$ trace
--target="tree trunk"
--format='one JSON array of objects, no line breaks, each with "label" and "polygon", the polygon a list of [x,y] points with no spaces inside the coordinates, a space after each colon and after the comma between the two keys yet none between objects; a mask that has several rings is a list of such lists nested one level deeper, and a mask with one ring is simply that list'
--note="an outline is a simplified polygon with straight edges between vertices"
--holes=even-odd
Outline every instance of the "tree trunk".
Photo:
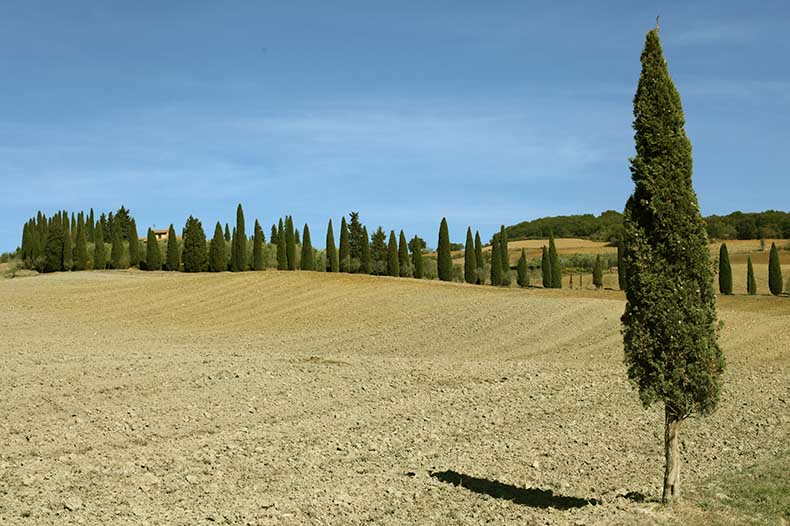
[{"label": "tree trunk", "polygon": [[664,503],[669,503],[680,499],[680,465],[681,461],[679,451],[680,435],[680,429],[683,419],[677,416],[677,414],[666,405],[665,410],[665,469],[663,493],[662,499]]}]

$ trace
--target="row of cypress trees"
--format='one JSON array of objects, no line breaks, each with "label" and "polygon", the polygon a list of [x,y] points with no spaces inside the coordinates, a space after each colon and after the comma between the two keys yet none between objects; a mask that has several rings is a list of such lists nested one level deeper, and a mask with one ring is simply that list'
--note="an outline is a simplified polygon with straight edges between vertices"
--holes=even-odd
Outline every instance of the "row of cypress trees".
[{"label": "row of cypress trees", "polygon": [[[719,256],[719,269],[718,276],[720,293],[724,295],[729,295],[733,294],[733,280],[731,267],[728,250],[726,243],[722,243],[720,247]],[[769,289],[772,295],[780,295],[783,291],[783,280],[779,254],[775,243],[772,244],[769,257]],[[757,289],[751,256],[748,256],[747,263],[747,295],[757,295]]]}]

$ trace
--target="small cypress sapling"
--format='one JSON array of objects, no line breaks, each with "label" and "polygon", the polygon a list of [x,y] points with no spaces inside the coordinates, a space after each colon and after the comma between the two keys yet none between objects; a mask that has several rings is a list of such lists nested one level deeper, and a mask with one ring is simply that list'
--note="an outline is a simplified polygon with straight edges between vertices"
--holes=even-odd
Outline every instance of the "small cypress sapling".
[{"label": "small cypress sapling", "polygon": [[327,272],[338,272],[339,266],[337,251],[334,239],[334,234],[331,218],[328,223],[326,238],[326,268]]},{"label": "small cypress sapling", "polygon": [[562,286],[561,280],[562,270],[557,250],[555,244],[554,235],[550,236],[549,249],[549,254],[551,273],[551,288],[561,288]]},{"label": "small cypress sapling", "polygon": [[751,257],[752,256],[748,256],[747,265],[747,293],[750,295],[757,295],[757,289]]},{"label": "small cypress sapling", "polygon": [[361,235],[357,241],[360,251],[360,272],[366,274],[371,274],[371,256],[368,232],[365,226],[363,226]]},{"label": "small cypress sapling", "polygon": [[264,269],[263,248],[263,233],[259,222],[256,218],[254,226],[253,253],[253,270],[260,271]]},{"label": "small cypress sapling", "polygon": [[782,293],[783,289],[783,281],[779,255],[778,250],[774,242],[772,243],[769,258],[769,289],[772,295],[778,295]]},{"label": "small cypress sapling", "polygon": [[617,257],[618,285],[621,290],[625,290],[626,281],[625,268],[623,262],[623,256],[622,241],[620,240],[617,247]]},{"label": "small cypress sapling", "polygon": [[394,231],[391,230],[389,238],[388,248],[387,271],[389,276],[398,277],[400,272],[399,268],[398,249],[397,243]]},{"label": "small cypress sapling", "polygon": [[301,252],[301,270],[310,271],[315,271],[315,266],[314,257],[309,228],[307,223],[305,223],[303,230]]},{"label": "small cypress sapling", "polygon": [[731,295],[733,286],[732,277],[732,272],[726,243],[722,243],[720,247],[719,260],[719,290],[722,295]]},{"label": "small cypress sapling", "polygon": [[603,264],[599,253],[598,255],[597,253],[593,268],[593,283],[597,290],[603,288]]},{"label": "small cypress sapling", "polygon": [[412,265],[414,278],[419,279],[423,279],[423,265],[422,250],[418,241],[418,236],[415,235],[412,245]]},{"label": "small cypress sapling", "polygon": [[502,259],[500,253],[500,245],[498,236],[494,236],[492,240],[491,265],[491,275],[490,277],[492,286],[502,286],[502,271],[501,267],[502,263]]},{"label": "small cypress sapling", "polygon": [[465,249],[464,268],[464,278],[466,282],[471,284],[477,282],[477,268],[474,243],[470,226],[467,230]]},{"label": "small cypress sapling", "polygon": [[438,276],[441,281],[451,281],[452,277],[452,261],[450,249],[449,232],[448,225],[445,217],[441,220],[437,249],[437,270]]},{"label": "small cypress sapling", "polygon": [[344,215],[341,220],[339,244],[339,268],[340,272],[351,272],[351,258],[348,227]]},{"label": "small cypress sapling", "polygon": [[518,261],[517,268],[517,282],[520,287],[524,288],[529,286],[529,275],[527,266],[527,262],[526,253],[524,248],[522,248],[521,256]]},{"label": "small cypress sapling", "polygon": [[282,219],[280,219],[278,224],[277,241],[277,270],[287,270],[288,266],[287,251],[287,242],[285,230]]},{"label": "small cypress sapling", "polygon": [[132,218],[129,223],[128,239],[129,245],[129,265],[135,267],[139,267],[139,263],[140,259],[139,254],[139,239],[135,220]]},{"label": "small cypress sapling", "polygon": [[291,216],[286,216],[285,227],[286,254],[287,264],[287,269],[292,271],[296,269],[296,250],[294,226]]},{"label": "small cypress sapling", "polygon": [[480,236],[479,231],[476,231],[475,236],[475,253],[476,275],[476,284],[485,284],[485,273],[484,271],[485,265],[482,248],[482,244]]},{"label": "small cypress sapling", "polygon": [[172,271],[178,271],[180,267],[180,256],[179,243],[173,225],[170,224],[168,236],[166,258],[167,270]]},{"label": "small cypress sapling", "polygon": [[552,288],[552,275],[551,262],[548,251],[545,245],[542,248],[541,268],[542,278],[542,284],[543,288]]},{"label": "small cypress sapling", "polygon": [[399,273],[400,277],[412,277],[412,272],[409,255],[407,242],[404,231],[400,230],[398,251],[399,267]]},{"label": "small cypress sapling", "polygon": [[94,233],[94,244],[93,269],[98,270],[102,270],[106,268],[106,251],[104,243],[104,233],[102,228],[95,228]]},{"label": "small cypress sapling", "polygon": [[86,228],[87,227],[78,225],[77,240],[75,254],[75,270],[82,271],[87,270],[89,262],[87,249]]},{"label": "small cypress sapling", "polygon": [[114,269],[123,269],[123,247],[120,230],[120,225],[115,225],[112,230],[112,237],[110,258],[111,262],[110,266]]},{"label": "small cypress sapling", "polygon": [[210,243],[209,252],[209,260],[208,262],[209,270],[213,272],[221,272],[227,270],[226,241],[223,235],[223,231],[220,221],[216,223],[214,235]]}]

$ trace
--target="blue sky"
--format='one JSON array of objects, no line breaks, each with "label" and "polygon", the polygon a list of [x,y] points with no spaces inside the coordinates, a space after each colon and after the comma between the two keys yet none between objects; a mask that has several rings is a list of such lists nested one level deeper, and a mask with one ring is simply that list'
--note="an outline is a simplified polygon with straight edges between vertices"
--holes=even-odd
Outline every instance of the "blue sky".
[{"label": "blue sky", "polygon": [[0,9],[0,252],[18,246],[22,222],[37,211],[131,208],[141,230],[150,225],[181,227],[189,213],[200,218],[209,234],[216,220],[233,222],[236,203],[242,202],[249,222],[259,216],[265,231],[280,215],[293,214],[297,226],[309,222],[316,245],[323,245],[327,220],[359,209],[364,223],[421,235],[434,247],[440,218],[447,216],[453,241],[462,241],[467,224],[487,238],[500,225],[546,215],[621,210],[631,188],[627,158],[633,154],[632,103],[645,33],[661,14],[661,35],[670,70],[681,94],[694,151],[694,180],[704,214],[787,208],[790,134],[790,40],[786,39],[789,2],[610,2],[604,7],[592,2],[204,2],[156,1],[112,2],[5,0]]}]

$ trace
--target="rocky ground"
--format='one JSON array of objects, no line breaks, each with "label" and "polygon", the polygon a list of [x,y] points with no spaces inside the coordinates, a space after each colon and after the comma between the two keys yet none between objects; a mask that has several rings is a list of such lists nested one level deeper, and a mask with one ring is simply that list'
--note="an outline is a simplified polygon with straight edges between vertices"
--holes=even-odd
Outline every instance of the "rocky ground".
[{"label": "rocky ground", "polygon": [[[676,512],[658,505],[662,472],[662,414],[658,408],[645,411],[625,379],[619,321],[624,299],[616,292],[511,290],[386,278],[274,272],[209,275],[126,272],[73,273],[0,280],[0,444],[0,524],[618,524],[678,522]],[[760,297],[721,303],[722,343],[729,362],[721,408],[710,418],[691,420],[683,431],[684,485],[689,492],[790,448],[790,299]]]}]

